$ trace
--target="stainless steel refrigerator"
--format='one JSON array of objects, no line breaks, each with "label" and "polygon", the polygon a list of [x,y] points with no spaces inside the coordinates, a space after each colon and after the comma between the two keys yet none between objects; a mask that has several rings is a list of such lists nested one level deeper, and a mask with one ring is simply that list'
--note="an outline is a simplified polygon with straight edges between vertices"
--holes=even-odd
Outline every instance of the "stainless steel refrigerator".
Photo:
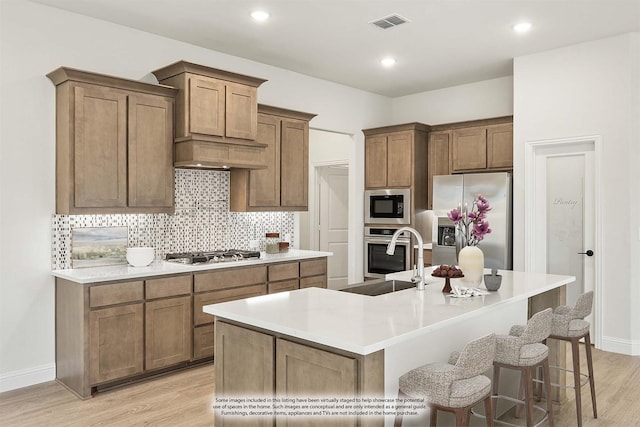
[{"label": "stainless steel refrigerator", "polygon": [[470,211],[476,197],[481,194],[487,199],[491,209],[487,214],[487,220],[492,231],[477,245],[484,253],[485,268],[512,269],[512,178],[510,173],[501,172],[499,173],[484,173],[434,176],[433,181],[433,198],[432,261],[433,265],[447,264],[452,265],[457,264],[455,243],[458,231],[454,226],[452,221],[447,217],[447,213],[458,206],[464,207],[466,202]]}]

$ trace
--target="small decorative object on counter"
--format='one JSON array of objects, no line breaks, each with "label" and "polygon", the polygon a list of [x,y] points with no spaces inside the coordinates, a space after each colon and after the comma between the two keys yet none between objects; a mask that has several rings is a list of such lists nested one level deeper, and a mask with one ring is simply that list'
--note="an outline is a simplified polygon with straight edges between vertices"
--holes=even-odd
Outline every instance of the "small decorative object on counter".
[{"label": "small decorative object on counter", "polygon": [[484,275],[484,279],[485,287],[490,291],[496,291],[500,288],[502,276],[497,274],[497,269],[493,268],[492,267],[492,272],[489,276],[489,274]]},{"label": "small decorative object on counter", "polygon": [[289,242],[283,241],[285,242],[279,242],[278,244],[279,248],[279,252],[287,252],[289,249]]},{"label": "small decorative object on counter", "polygon": [[434,269],[431,276],[445,278],[445,284],[442,290],[443,293],[450,293],[452,289],[451,287],[450,280],[452,278],[459,278],[464,277],[462,270],[454,266],[442,265]]},{"label": "small decorative object on counter", "polygon": [[462,281],[478,287],[481,283],[484,270],[484,254],[481,249],[476,246],[466,246],[461,249],[458,258],[458,265],[465,273],[466,278]]},{"label": "small decorative object on counter", "polygon": [[129,264],[134,267],[141,267],[150,265],[154,261],[155,252],[153,247],[128,247],[126,251],[126,258]]},{"label": "small decorative object on counter", "polygon": [[270,254],[279,253],[279,244],[278,240],[279,238],[279,233],[266,233],[266,253]]}]

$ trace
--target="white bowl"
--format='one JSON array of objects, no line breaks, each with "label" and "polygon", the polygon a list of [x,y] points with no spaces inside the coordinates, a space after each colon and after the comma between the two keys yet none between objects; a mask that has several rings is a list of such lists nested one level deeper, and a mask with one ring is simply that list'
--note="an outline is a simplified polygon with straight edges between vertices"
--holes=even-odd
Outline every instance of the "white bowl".
[{"label": "white bowl", "polygon": [[155,251],[153,247],[127,247],[126,258],[130,265],[136,267],[148,266],[154,259],[155,255]]}]

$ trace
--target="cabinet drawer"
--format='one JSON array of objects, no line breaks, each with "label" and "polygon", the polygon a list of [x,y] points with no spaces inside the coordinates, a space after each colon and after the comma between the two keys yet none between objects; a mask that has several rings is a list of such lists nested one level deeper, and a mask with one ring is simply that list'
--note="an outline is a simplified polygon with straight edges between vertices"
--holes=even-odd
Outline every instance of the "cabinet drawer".
[{"label": "cabinet drawer", "polygon": [[265,283],[267,279],[267,270],[266,266],[259,266],[255,267],[233,268],[199,274],[194,275],[194,292],[200,292],[231,288],[254,284]]},{"label": "cabinet drawer", "polygon": [[298,279],[291,279],[283,281],[275,282],[270,282],[268,285],[268,293],[270,294],[280,292],[295,290],[299,288]]},{"label": "cabinet drawer", "polygon": [[214,322],[214,316],[203,312],[203,306],[218,303],[246,298],[256,296],[267,294],[267,288],[266,284],[261,284],[259,285],[255,285],[204,293],[194,295],[194,324],[199,325]]},{"label": "cabinet drawer", "polygon": [[132,282],[127,282],[103,285],[95,285],[90,288],[90,306],[91,308],[118,304],[143,300],[143,281],[136,281]]},{"label": "cabinet drawer", "polygon": [[326,279],[326,275],[318,275],[320,276],[315,276],[303,278],[300,279],[300,289],[311,287],[315,287],[326,288],[327,286]]},{"label": "cabinet drawer", "polygon": [[310,260],[300,261],[300,277],[313,276],[315,275],[326,274],[326,258],[322,258],[320,259],[316,259]]},{"label": "cabinet drawer", "polygon": [[291,262],[282,264],[270,265],[268,267],[268,278],[270,282],[273,281],[285,280],[295,278],[297,278],[299,274],[299,267],[298,262]]},{"label": "cabinet drawer", "polygon": [[165,278],[145,280],[145,296],[147,300],[172,296],[176,296],[190,294],[192,289],[192,276],[190,275],[177,276]]},{"label": "cabinet drawer", "polygon": [[214,356],[214,324],[209,325],[201,326],[194,328],[194,337],[193,356],[194,360]]}]

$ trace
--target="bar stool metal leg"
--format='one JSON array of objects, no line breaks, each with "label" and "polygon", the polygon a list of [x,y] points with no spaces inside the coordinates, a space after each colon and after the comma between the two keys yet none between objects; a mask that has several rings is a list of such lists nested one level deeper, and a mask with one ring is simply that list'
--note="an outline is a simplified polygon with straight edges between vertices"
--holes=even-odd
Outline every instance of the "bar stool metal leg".
[{"label": "bar stool metal leg", "polygon": [[551,388],[550,368],[548,358],[543,363],[543,371],[545,391],[547,398],[546,400],[547,404],[547,408],[549,424],[549,427],[554,427],[553,417],[552,413],[552,409]]}]

